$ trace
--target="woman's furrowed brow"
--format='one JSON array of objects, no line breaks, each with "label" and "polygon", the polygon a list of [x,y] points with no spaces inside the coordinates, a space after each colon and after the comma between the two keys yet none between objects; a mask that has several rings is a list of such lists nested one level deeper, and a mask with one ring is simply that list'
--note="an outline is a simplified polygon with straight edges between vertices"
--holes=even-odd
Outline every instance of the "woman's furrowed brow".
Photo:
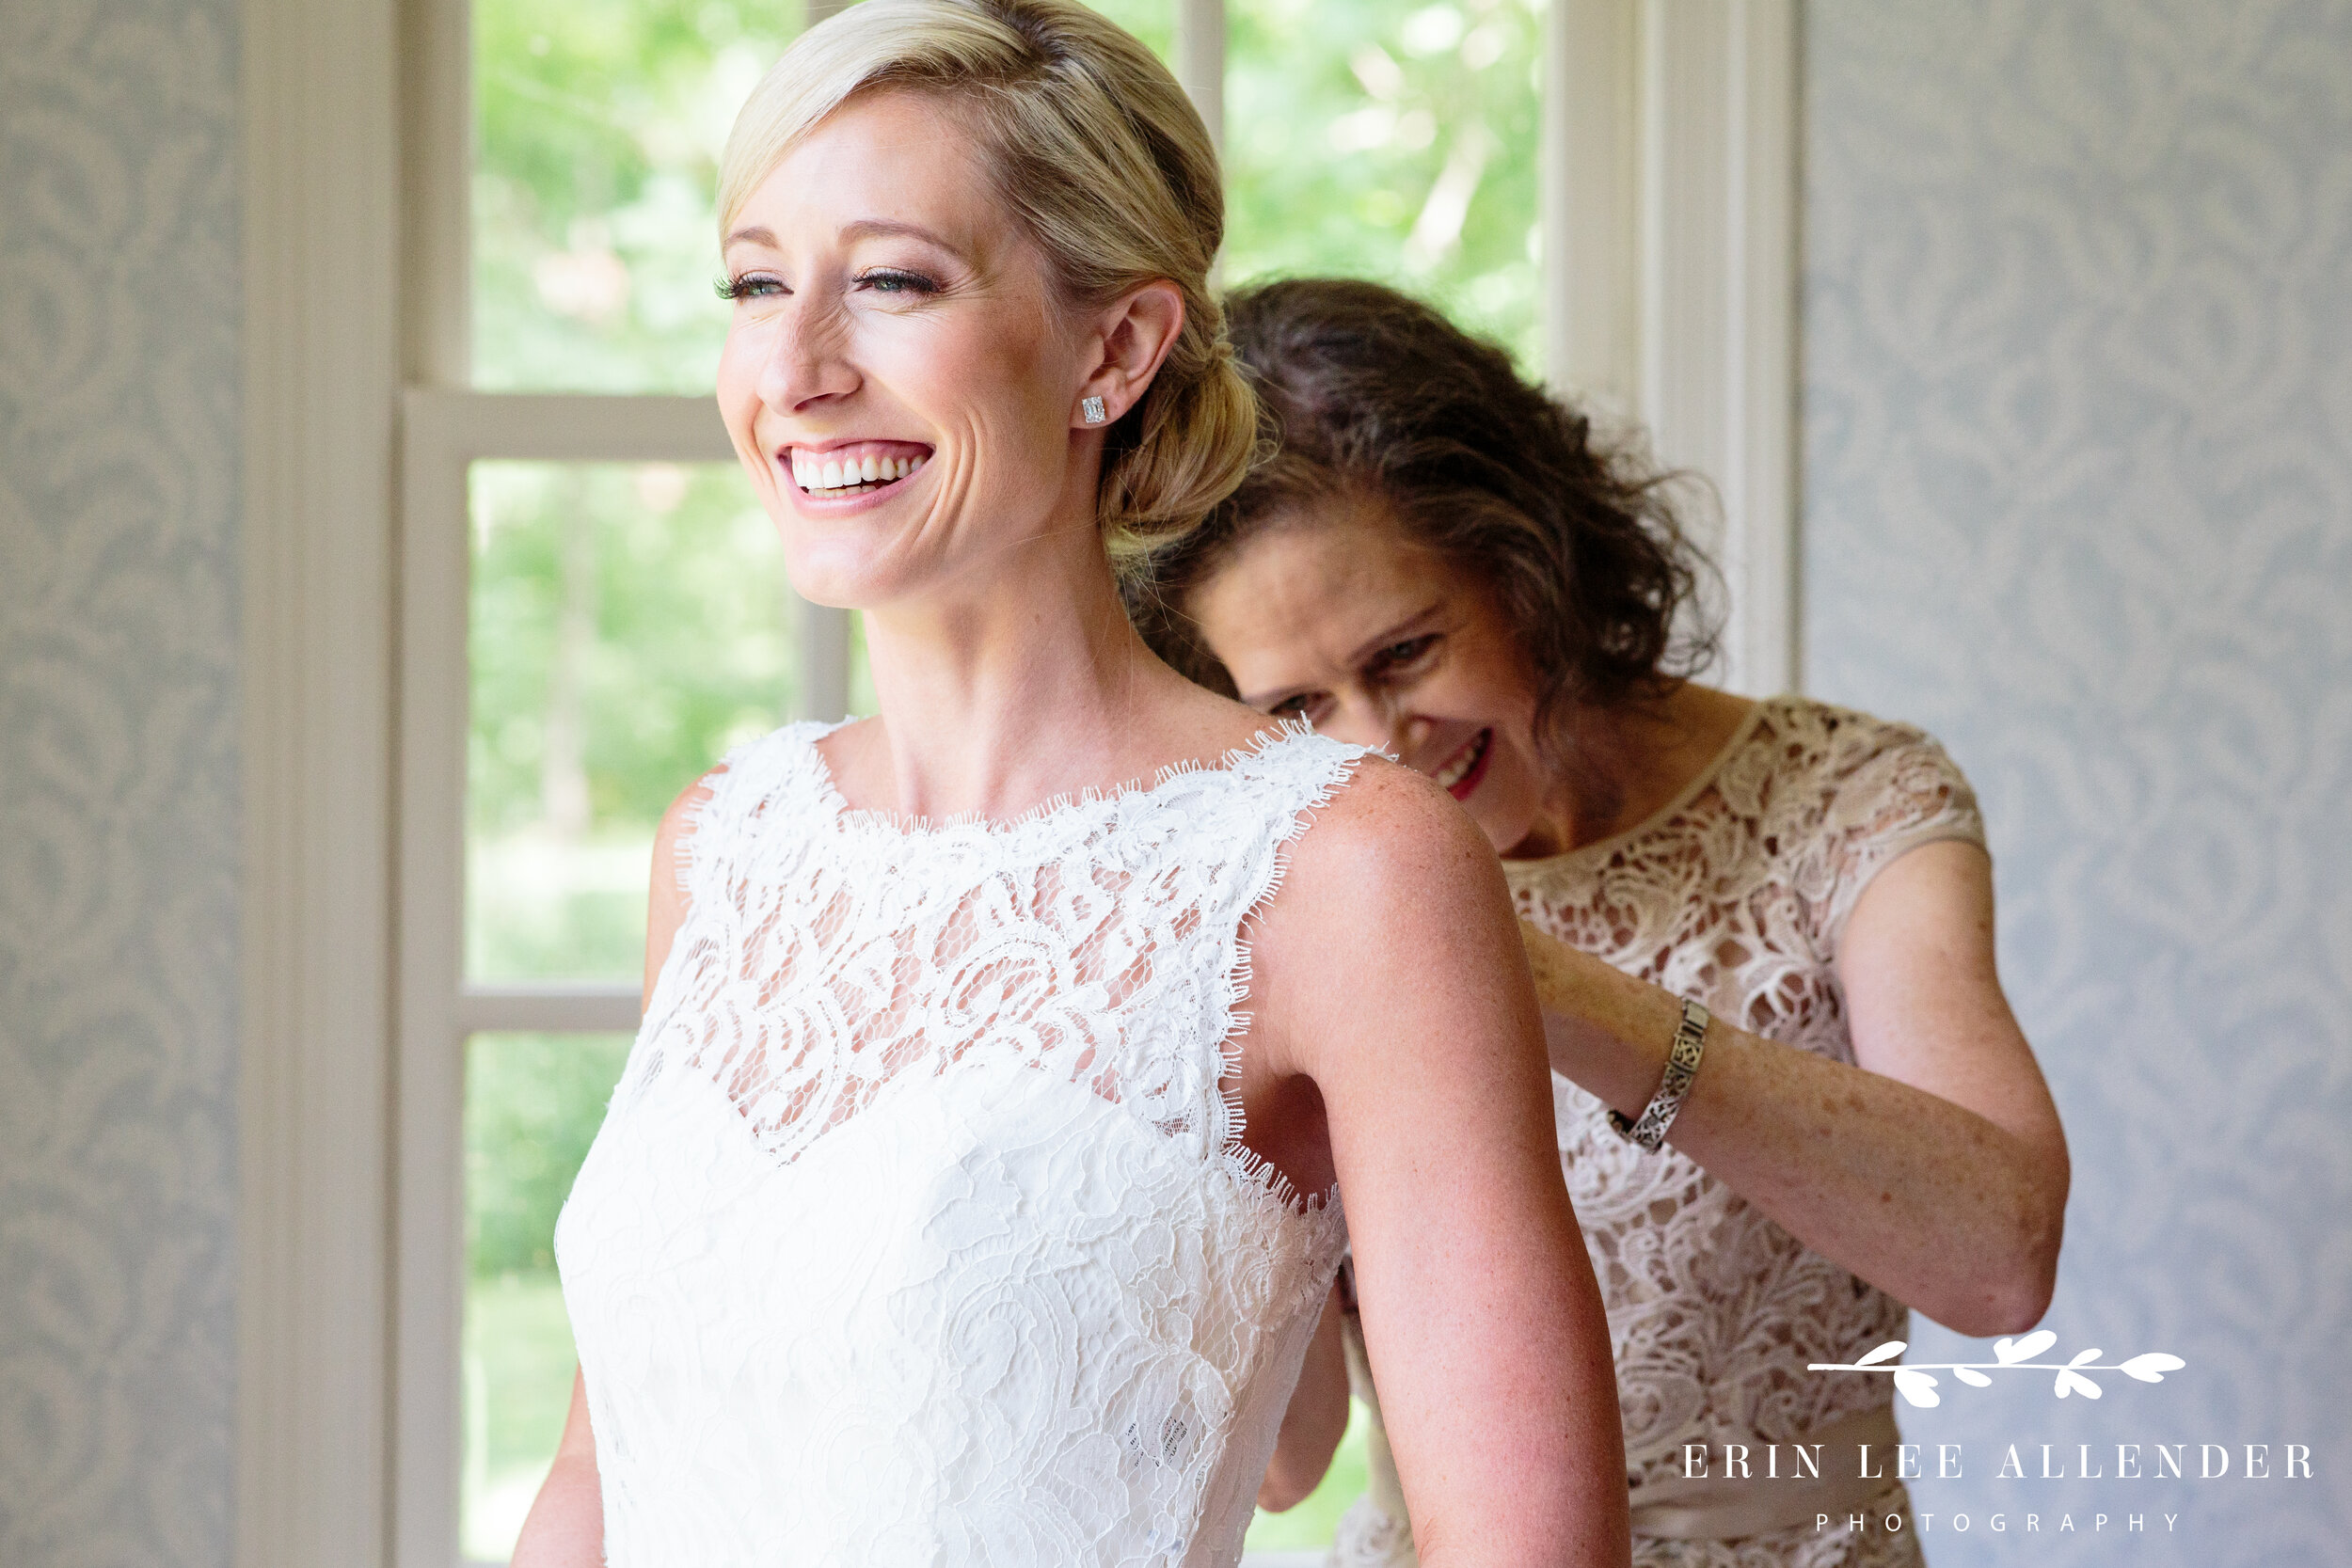
[{"label": "woman's furrowed brow", "polygon": [[1425,628],[1443,608],[1443,600],[1437,600],[1430,603],[1411,615],[1403,618],[1363,641],[1354,651],[1349,661],[1351,665],[1359,665],[1376,652],[1396,642],[1409,639]]}]

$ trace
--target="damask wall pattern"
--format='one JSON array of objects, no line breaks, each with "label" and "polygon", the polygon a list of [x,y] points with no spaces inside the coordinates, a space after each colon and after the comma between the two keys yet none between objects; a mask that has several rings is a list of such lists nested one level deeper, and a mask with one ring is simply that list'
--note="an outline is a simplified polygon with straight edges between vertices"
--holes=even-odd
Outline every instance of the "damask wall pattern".
[{"label": "damask wall pattern", "polygon": [[233,1354],[233,1067],[237,828],[235,554],[238,273],[234,0],[0,0],[0,1563],[11,1568],[214,1568],[229,1561]]},{"label": "damask wall pattern", "polygon": [[[1947,1380],[1940,1407],[1902,1413],[1912,1439],[1963,1445],[1963,1480],[1914,1483],[1931,1563],[2284,1565],[2352,1561],[2352,4],[2331,0],[1816,0],[1804,9],[1804,506],[1807,689],[1938,731],[1980,788],[1996,856],[2005,978],[2065,1113],[2075,1164],[2054,1353],[2172,1351],[2190,1364],[2158,1387],[2109,1376],[2101,1401],[2055,1400],[2047,1373],[1974,1391]],[[2117,1442],[2229,1445],[2233,1480],[2119,1480]],[[2313,1479],[2244,1480],[2244,1445],[2311,1444]],[[2042,1481],[2042,1442],[2070,1477],[2086,1441],[2102,1480]],[[1927,1330],[1911,1358],[1947,1362],[1966,1342]],[[2012,1441],[2027,1478],[1994,1479]]]}]

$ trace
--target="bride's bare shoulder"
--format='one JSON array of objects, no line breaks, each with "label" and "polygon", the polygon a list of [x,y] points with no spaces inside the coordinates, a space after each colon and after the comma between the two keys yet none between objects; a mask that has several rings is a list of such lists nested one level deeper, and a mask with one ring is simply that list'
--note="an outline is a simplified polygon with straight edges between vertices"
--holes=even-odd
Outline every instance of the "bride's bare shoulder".
[{"label": "bride's bare shoulder", "polygon": [[1418,1053],[1431,1063],[1525,1045],[1540,1054],[1539,1016],[1502,866],[1486,837],[1454,800],[1423,776],[1384,758],[1366,756],[1292,844],[1283,881],[1262,913],[1251,949],[1254,1043],[1276,1076],[1302,1073],[1323,1084],[1327,1097],[1359,1067],[1385,1072],[1400,1049]]},{"label": "bride's bare shoulder", "polygon": [[1280,973],[1295,955],[1302,968],[1341,955],[1351,971],[1388,961],[1422,967],[1479,959],[1485,950],[1517,954],[1516,922],[1498,859],[1481,831],[1453,799],[1423,775],[1383,757],[1369,754],[1357,763],[1348,781],[1316,810],[1307,830],[1289,846],[1289,864],[1279,892],[1267,908],[1258,949],[1263,963]]},{"label": "bride's bare shoulder", "polygon": [[1431,895],[1437,883],[1468,880],[1480,890],[1500,893],[1504,886],[1497,856],[1480,830],[1454,800],[1426,776],[1375,752],[1356,763],[1346,783],[1317,810],[1311,829],[1294,844],[1291,879],[1302,894],[1412,887],[1419,897]]}]

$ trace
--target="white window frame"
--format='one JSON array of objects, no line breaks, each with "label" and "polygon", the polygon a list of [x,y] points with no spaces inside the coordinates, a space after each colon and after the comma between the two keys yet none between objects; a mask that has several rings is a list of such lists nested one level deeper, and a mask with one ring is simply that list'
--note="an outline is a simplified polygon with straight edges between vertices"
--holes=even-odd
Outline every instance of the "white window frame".
[{"label": "white window frame", "polygon": [[[468,464],[479,460],[723,462],[733,454],[707,399],[476,393],[468,378],[469,75],[467,0],[244,0],[244,809],[236,1560],[242,1568],[450,1568],[457,1560],[459,1327],[463,1287],[460,1096],[464,1037],[481,1030],[633,1031],[636,987],[466,987],[461,967]],[[1719,550],[1731,594],[1727,680],[1756,693],[1790,688],[1798,667],[1794,533],[1795,0],[1549,0],[1543,130],[1544,350],[1554,385],[1642,418],[1663,458],[1711,477],[1724,502]],[[1176,71],[1221,142],[1224,0],[1178,0]],[[801,710],[834,717],[847,706],[847,617],[803,608]]]},{"label": "white window frame", "polygon": [[1796,0],[1550,0],[1548,14],[1543,196],[1547,372],[1558,387],[1639,419],[1662,462],[1710,481],[1722,514],[1698,531],[1721,568],[1728,599],[1721,682],[1756,696],[1796,689],[1803,663],[1796,535],[1798,19]]}]

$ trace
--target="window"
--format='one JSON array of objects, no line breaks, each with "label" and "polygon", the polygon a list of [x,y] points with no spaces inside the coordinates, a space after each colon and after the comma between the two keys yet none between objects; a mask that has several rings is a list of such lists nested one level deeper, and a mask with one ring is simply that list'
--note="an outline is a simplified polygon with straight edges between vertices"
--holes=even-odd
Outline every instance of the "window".
[{"label": "window", "polygon": [[[405,1566],[504,1560],[554,1446],[571,1385],[571,1347],[553,1279],[550,1228],[637,1025],[648,847],[661,807],[731,744],[788,719],[872,710],[853,618],[795,601],[707,395],[727,311],[711,292],[715,158],[737,104],[790,38],[790,7],[747,0],[414,0],[408,133],[410,386],[401,426],[394,1555]],[[1519,355],[1623,396],[1651,420],[1666,455],[1762,467],[1747,488],[1717,472],[1736,531],[1747,495],[1772,496],[1770,409],[1753,440],[1745,390],[1787,371],[1724,345],[1771,341],[1772,279],[1757,284],[1723,238],[1756,228],[1756,157],[1748,127],[1787,40],[1787,1],[1708,0],[1705,24],[1674,23],[1657,0],[1103,0],[1103,8],[1171,59],[1222,142],[1230,188],[1224,281],[1301,272],[1374,276],[1429,297]],[[1337,1514],[1363,1487],[1360,1426],[1316,1498],[1251,1530],[1252,1554],[1318,1562]],[[1739,286],[1766,307],[1689,311],[1675,291]],[[1660,195],[1668,167],[1699,170],[1697,219]],[[1674,106],[1693,94],[1715,107],[1694,132]],[[1545,73],[1584,94],[1546,112]]]}]

